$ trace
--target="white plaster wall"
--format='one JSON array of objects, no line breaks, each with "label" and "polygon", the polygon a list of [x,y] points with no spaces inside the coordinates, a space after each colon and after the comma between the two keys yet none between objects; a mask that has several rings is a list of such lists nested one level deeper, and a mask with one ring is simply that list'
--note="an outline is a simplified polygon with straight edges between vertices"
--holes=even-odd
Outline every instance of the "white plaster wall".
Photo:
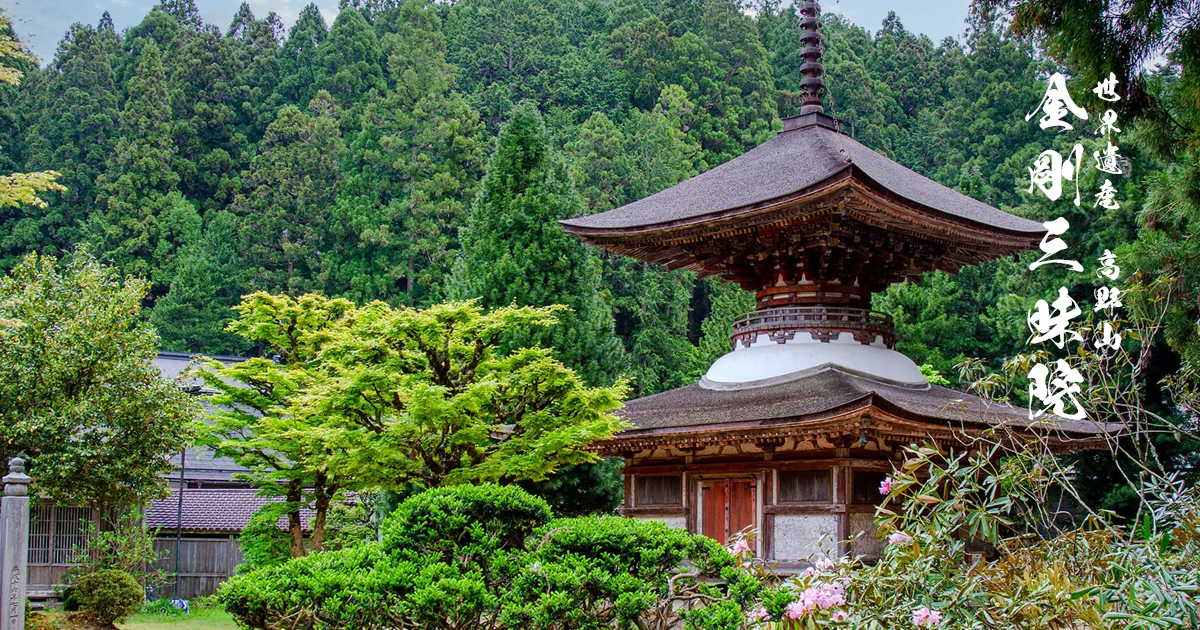
[{"label": "white plaster wall", "polygon": [[686,518],[681,516],[640,516],[635,518],[642,520],[648,520],[661,522],[671,527],[681,529],[686,529]]},{"label": "white plaster wall", "polygon": [[878,536],[873,513],[851,513],[848,519],[848,535],[852,537],[861,532],[860,536],[853,542],[851,551],[853,555],[861,555],[869,559],[877,559],[883,555],[884,543]]},{"label": "white plaster wall", "polygon": [[710,389],[735,389],[739,386],[771,379],[781,379],[787,375],[817,367],[827,363],[844,367],[892,381],[929,387],[928,382],[913,361],[899,352],[881,347],[864,345],[855,341],[851,343],[796,343],[756,345],[749,348],[741,348],[722,356],[709,368],[700,385]]},{"label": "white plaster wall", "polygon": [[794,561],[819,558],[823,555],[830,557],[836,556],[836,543],[837,517],[833,515],[776,515],[774,519],[774,559],[784,561]]}]

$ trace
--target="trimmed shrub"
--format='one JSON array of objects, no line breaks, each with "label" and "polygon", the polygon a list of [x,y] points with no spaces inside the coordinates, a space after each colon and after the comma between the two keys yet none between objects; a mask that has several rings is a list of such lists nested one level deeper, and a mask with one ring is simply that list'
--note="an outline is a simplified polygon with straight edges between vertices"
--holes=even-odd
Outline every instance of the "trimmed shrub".
[{"label": "trimmed shrub", "polygon": [[[518,488],[487,485],[438,489],[409,498],[383,523],[383,543],[365,543],[343,550],[320,553],[238,576],[221,586],[219,597],[238,622],[250,628],[275,628],[285,621],[290,629],[335,628],[362,630],[406,628],[441,630],[469,627],[477,630],[534,629],[573,630],[635,627],[635,621],[650,615],[688,622],[690,613],[679,603],[721,601],[726,619],[752,595],[741,579],[735,558],[713,541],[656,523],[609,517],[551,520],[548,504]],[[725,626],[705,623],[705,629],[720,630]]]},{"label": "trimmed shrub", "polygon": [[76,584],[74,594],[84,609],[85,615],[101,626],[112,626],[114,622],[122,619],[138,611],[143,602],[143,592],[141,587],[133,577],[124,571],[113,569],[103,569],[83,576]]},{"label": "trimmed shrub", "polygon": [[[750,603],[760,586],[741,571],[735,558],[715,541],[657,522],[615,517],[587,517],[556,520],[535,532],[528,567],[515,580],[503,614],[508,628],[562,629],[637,628],[641,619],[671,620],[664,628],[693,615],[680,605],[686,601],[729,604],[722,609],[736,611],[740,624],[742,603]],[[725,626],[705,624],[704,628]]]},{"label": "trimmed shrub", "polygon": [[466,555],[473,556],[487,555],[494,552],[521,548],[525,540],[534,530],[550,521],[552,514],[550,507],[544,500],[514,486],[484,485],[477,486],[459,486],[435,489],[413,496],[401,504],[383,524],[382,545],[390,552],[409,558],[427,558],[431,555],[447,561]]}]

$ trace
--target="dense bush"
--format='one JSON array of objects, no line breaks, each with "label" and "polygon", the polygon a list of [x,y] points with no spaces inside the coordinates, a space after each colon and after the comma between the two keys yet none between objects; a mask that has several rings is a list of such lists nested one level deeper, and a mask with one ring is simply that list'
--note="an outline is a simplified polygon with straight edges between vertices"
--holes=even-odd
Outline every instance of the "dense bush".
[{"label": "dense bush", "polygon": [[702,627],[712,630],[741,628],[742,605],[750,603],[760,586],[743,571],[732,555],[716,542],[661,523],[616,517],[588,517],[553,521],[535,533],[530,545],[531,563],[514,580],[511,598],[505,604],[504,621],[509,628],[577,629],[674,627],[676,621],[696,617],[694,611],[679,611],[679,604],[689,601],[706,604],[721,602],[728,605],[725,609],[734,611],[735,625],[706,624]]},{"label": "dense bush", "polygon": [[518,488],[484,485],[437,489],[409,498],[384,522],[382,541],[318,554],[243,574],[224,584],[219,593],[227,609],[241,623],[252,628],[329,628],[516,629],[666,628],[694,614],[680,603],[720,602],[740,620],[742,603],[750,599],[758,585],[737,570],[734,558],[714,542],[658,523],[611,518],[552,519],[546,502]]},{"label": "dense bush", "polygon": [[135,579],[125,571],[114,569],[103,569],[83,576],[76,585],[74,593],[80,603],[84,608],[84,613],[97,624],[106,627],[136,612],[143,603],[143,591]]}]

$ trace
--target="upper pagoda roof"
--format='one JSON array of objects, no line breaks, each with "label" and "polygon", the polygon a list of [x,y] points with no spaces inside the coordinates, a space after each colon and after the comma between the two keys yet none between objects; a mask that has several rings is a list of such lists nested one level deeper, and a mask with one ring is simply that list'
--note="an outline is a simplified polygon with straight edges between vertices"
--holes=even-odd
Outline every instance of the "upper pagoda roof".
[{"label": "upper pagoda roof", "polygon": [[987,230],[1039,240],[1046,230],[1040,223],[1012,215],[967,196],[912,171],[823,123],[802,121],[746,153],[672,187],[613,210],[561,221],[567,231],[581,235],[636,233],[663,230],[760,210],[813,195],[848,177],[903,199],[913,211]]}]

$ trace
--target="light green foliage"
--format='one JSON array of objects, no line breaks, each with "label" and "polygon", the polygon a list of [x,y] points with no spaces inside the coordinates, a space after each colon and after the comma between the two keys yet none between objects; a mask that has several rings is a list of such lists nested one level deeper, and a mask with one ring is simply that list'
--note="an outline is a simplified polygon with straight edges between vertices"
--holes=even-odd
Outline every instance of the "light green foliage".
[{"label": "light green foliage", "polygon": [[923,376],[927,379],[930,384],[947,387],[951,385],[950,381],[945,378],[941,372],[928,364],[922,364],[919,368]]},{"label": "light green foliage", "polygon": [[148,586],[157,587],[163,585],[166,575],[161,571],[150,571],[150,567],[168,552],[156,552],[154,544],[160,530],[145,527],[142,511],[136,507],[129,506],[106,518],[104,527],[99,529],[94,521],[88,521],[82,532],[88,542],[85,548],[77,545],[74,550],[76,565],[69,570],[67,582],[77,582],[83,576],[107,570],[117,570],[132,576],[142,588]]},{"label": "light green foliage", "polygon": [[555,359],[549,349],[534,347],[502,348],[504,339],[556,324],[561,307],[504,307],[485,312],[474,303],[445,303],[421,311],[373,303],[358,309],[345,327],[332,337],[322,356],[328,375],[307,392],[293,413],[323,417],[322,429],[311,437],[327,454],[328,466],[354,478],[359,485],[397,490],[408,481],[429,487],[490,481],[542,480],[563,465],[595,461],[595,456],[581,449],[594,440],[610,436],[620,425],[612,414],[624,393],[622,386],[588,388],[576,373]]},{"label": "light green foliage", "polygon": [[138,611],[144,600],[142,588],[130,574],[117,569],[105,569],[84,576],[75,586],[75,595],[84,608],[84,615],[103,628],[114,628],[113,622],[121,620]]},{"label": "light green foliage", "polygon": [[[250,471],[248,480],[266,496],[282,498],[282,503],[265,506],[255,520],[260,526],[286,515],[290,556],[297,557],[322,549],[325,523],[330,504],[347,484],[344,473],[327,465],[328,450],[309,436],[320,428],[321,418],[306,414],[296,414],[291,407],[321,379],[321,350],[347,322],[355,307],[348,301],[309,294],[299,298],[258,293],[246,296],[237,308],[239,318],[230,323],[227,329],[250,342],[262,345],[270,358],[257,358],[225,365],[212,361],[199,372],[206,384],[219,392],[208,399],[214,408],[210,413],[211,425],[206,428],[204,442],[218,454],[228,456]],[[315,513],[307,548],[301,530],[300,509],[310,505]]]},{"label": "light green foliage", "polygon": [[193,421],[198,410],[193,400],[175,384],[163,379],[151,362],[157,353],[158,337],[142,317],[140,306],[148,288],[144,282],[129,278],[122,280],[116,271],[97,262],[84,250],[65,260],[29,255],[0,282],[0,449],[6,458],[21,454],[31,458],[30,469],[36,480],[36,492],[60,501],[138,501],[160,497],[167,492],[161,476],[172,469],[167,457],[185,447],[193,437]]},{"label": "light green foliage", "polygon": [[[40,195],[45,193],[62,192],[67,189],[57,181],[61,176],[59,172],[47,170],[33,173],[12,173],[8,175],[0,175],[0,230],[9,236],[0,236],[0,246],[7,250],[22,249],[40,243],[44,237],[23,216],[26,205],[43,210],[47,205]],[[0,10],[0,105],[6,126],[12,127],[18,112],[12,111],[12,103],[15,99],[15,86],[19,85],[32,59],[12,32],[10,23]],[[13,133],[5,138],[4,145],[8,145],[16,140],[17,134]],[[11,152],[11,146],[0,146],[0,150]],[[7,164],[0,167],[6,169],[0,172],[10,172]]]},{"label": "light green foliage", "polygon": [[[285,618],[291,628],[416,628],[444,630],[466,627],[482,630],[523,629],[546,630],[661,627],[703,615],[704,606],[688,611],[679,604],[701,598],[718,601],[723,613],[742,617],[742,606],[759,588],[736,568],[733,557],[713,541],[655,522],[610,518],[551,519],[547,503],[516,488],[485,485],[432,490],[407,499],[385,522],[382,541],[309,557],[237,577],[221,587],[219,596],[238,621],[251,628],[274,628]],[[713,630],[736,630],[741,625],[688,625]]]},{"label": "light green foliage", "polygon": [[[279,555],[276,535],[269,530],[281,516],[287,518],[292,558],[323,548],[326,521],[342,489],[399,491],[412,482],[427,488],[464,483],[542,481],[562,466],[595,461],[596,457],[582,449],[594,440],[611,436],[620,424],[612,414],[624,393],[620,387],[590,388],[542,347],[499,350],[503,337],[531,328],[555,325],[560,308],[507,307],[486,312],[472,303],[447,303],[426,309],[394,308],[379,301],[357,308],[347,300],[308,295],[298,298],[260,293],[245,297],[229,330],[264,347],[276,360],[260,358],[223,365],[213,363],[201,373],[207,384],[220,392],[209,399],[214,408],[206,442],[251,470],[250,480],[268,496],[280,496],[282,502],[265,507],[244,543],[254,562],[268,564]],[[313,508],[312,535],[306,544],[299,525],[302,506]]]},{"label": "light green foliage", "polygon": [[[502,617],[509,628],[576,628],[581,629],[663,627],[686,620],[689,627],[741,629],[744,616],[743,608],[759,590],[759,586],[740,570],[729,553],[713,540],[656,522],[611,516],[554,520],[532,536],[541,543],[531,550],[533,565],[517,576]],[[714,612],[702,605],[691,611],[679,608],[684,600],[731,605],[736,624],[712,624]],[[696,616],[706,620],[704,625],[694,626]]]},{"label": "light green foliage", "polygon": [[264,507],[256,512],[244,526],[237,539],[243,558],[242,563],[238,565],[238,572],[242,573],[265,567],[281,565],[292,557],[290,532],[280,528],[279,519],[286,519],[292,508],[287,502],[277,502]]},{"label": "light green foliage", "polygon": [[550,145],[542,118],[530,102],[518,107],[498,137],[494,152],[460,237],[462,245],[451,282],[451,295],[457,299],[478,298],[483,306],[564,304],[571,311],[558,314],[560,325],[546,332],[532,331],[533,337],[513,337],[513,344],[543,343],[558,349],[558,356],[591,384],[611,383],[623,366],[623,353],[619,340],[614,336],[612,314],[601,293],[599,263],[579,238],[567,234],[557,222],[581,214],[584,208],[562,160]]}]

